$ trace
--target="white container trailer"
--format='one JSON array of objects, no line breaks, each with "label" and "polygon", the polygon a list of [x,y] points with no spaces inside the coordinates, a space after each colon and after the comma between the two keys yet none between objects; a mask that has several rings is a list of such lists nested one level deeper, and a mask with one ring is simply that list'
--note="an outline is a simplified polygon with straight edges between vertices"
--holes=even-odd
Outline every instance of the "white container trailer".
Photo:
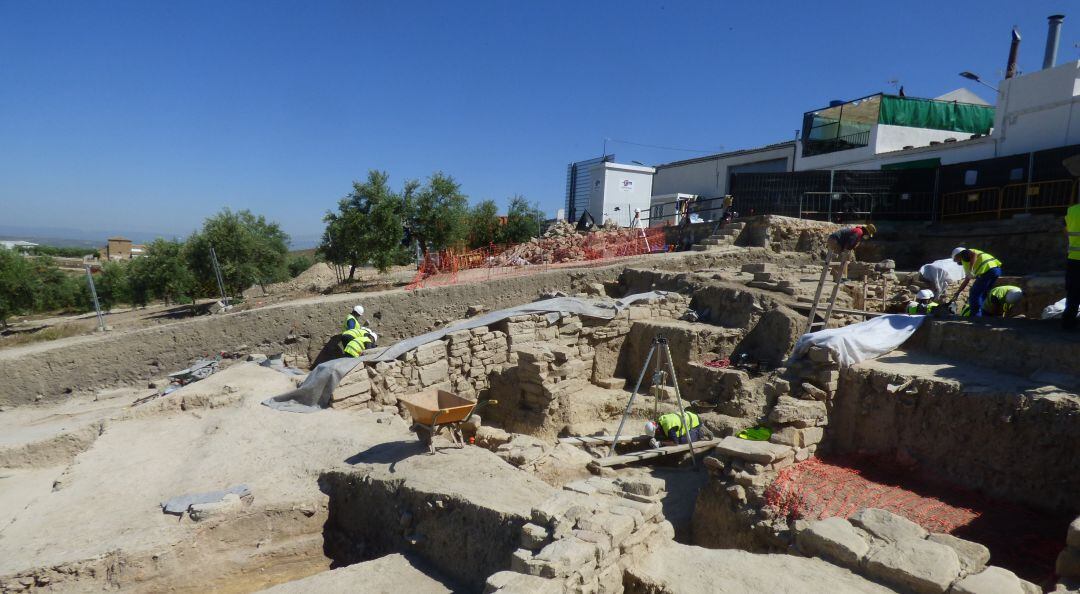
[{"label": "white container trailer", "polygon": [[642,217],[647,217],[651,205],[652,183],[655,168],[646,166],[620,164],[611,162],[602,162],[594,166],[590,177],[593,185],[589,202],[589,211],[598,225],[608,220],[612,220],[622,227],[630,227],[633,220],[635,210],[640,210]]}]

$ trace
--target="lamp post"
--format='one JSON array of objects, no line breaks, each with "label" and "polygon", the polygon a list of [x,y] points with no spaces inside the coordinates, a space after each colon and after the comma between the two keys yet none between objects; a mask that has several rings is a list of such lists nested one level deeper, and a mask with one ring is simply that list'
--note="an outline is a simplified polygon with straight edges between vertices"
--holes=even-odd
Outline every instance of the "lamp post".
[{"label": "lamp post", "polygon": [[981,78],[977,74],[967,71],[959,73],[960,76],[978,83],[994,91],[996,95],[999,91],[998,89],[981,80]]}]

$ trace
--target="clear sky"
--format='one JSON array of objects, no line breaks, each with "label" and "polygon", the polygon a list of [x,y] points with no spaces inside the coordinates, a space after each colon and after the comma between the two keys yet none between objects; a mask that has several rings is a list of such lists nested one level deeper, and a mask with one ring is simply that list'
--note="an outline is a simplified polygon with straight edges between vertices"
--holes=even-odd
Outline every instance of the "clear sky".
[{"label": "clear sky", "polygon": [[[567,2],[153,1],[0,1],[0,224],[148,231],[185,235],[223,206],[265,213],[302,241],[320,233],[322,214],[372,167],[389,171],[395,184],[442,169],[457,178],[472,201],[523,194],[550,214],[563,203],[566,163],[600,155],[605,137],[644,144],[709,150],[746,148],[789,139],[800,125],[802,111],[895,88],[889,81],[899,78],[909,96],[936,96],[965,84],[988,100],[994,94],[956,75],[961,70],[975,71],[994,84],[1003,75],[1012,25],[1021,29],[1020,68],[1029,72],[1041,67],[1048,14],[1066,12],[1059,61],[1079,58],[1080,12],[1068,1],[835,2]],[[699,154],[614,143],[608,145],[621,162],[663,163]]]}]

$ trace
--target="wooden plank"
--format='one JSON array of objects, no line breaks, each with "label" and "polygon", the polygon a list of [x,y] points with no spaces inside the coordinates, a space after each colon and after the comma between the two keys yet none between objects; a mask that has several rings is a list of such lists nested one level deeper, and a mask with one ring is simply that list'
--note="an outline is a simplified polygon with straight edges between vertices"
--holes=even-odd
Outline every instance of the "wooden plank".
[{"label": "wooden plank", "polygon": [[[852,315],[861,315],[875,317],[885,315],[883,312],[871,312],[862,310],[836,307],[833,310],[834,313],[838,313]],[[812,306],[808,303],[796,303],[794,304],[787,304],[793,309],[805,311],[809,311]]]},{"label": "wooden plank", "polygon": [[[614,436],[605,436],[585,436],[567,437],[559,438],[560,443],[577,446],[592,445],[610,445],[614,440]],[[620,445],[623,444],[648,442],[651,437],[647,435],[639,435],[635,436],[620,436],[619,441]]]},{"label": "wooden plank", "polygon": [[[628,464],[634,462],[658,458],[678,453],[687,452],[691,449],[689,444],[680,444],[626,454],[601,458],[590,462],[588,466],[599,467],[608,467]],[[693,443],[695,454],[708,452],[717,446],[721,440],[715,439]]]}]

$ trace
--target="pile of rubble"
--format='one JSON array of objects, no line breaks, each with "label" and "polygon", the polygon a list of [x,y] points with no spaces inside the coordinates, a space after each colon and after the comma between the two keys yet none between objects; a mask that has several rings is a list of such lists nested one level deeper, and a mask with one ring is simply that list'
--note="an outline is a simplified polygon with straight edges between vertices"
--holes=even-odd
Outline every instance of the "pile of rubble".
[{"label": "pile of rubble", "polygon": [[495,257],[494,265],[499,266],[519,266],[533,264],[547,264],[589,260],[597,254],[633,243],[636,237],[634,229],[622,228],[615,224],[606,224],[594,231],[580,234],[574,225],[565,221],[557,221],[539,238],[535,238],[512,247]]}]

